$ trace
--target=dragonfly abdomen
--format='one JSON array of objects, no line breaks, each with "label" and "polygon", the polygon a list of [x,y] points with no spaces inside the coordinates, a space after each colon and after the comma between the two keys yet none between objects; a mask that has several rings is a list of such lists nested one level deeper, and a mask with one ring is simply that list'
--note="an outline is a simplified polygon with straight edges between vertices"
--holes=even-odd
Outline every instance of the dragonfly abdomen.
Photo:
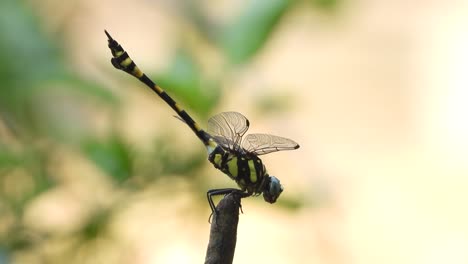
[{"label": "dragonfly abdomen", "polygon": [[147,75],[142,72],[128,54],[118,42],[111,37],[109,33],[106,30],[105,32],[108,38],[108,46],[112,53],[113,57],[111,60],[112,65],[116,68],[120,70],[124,71],[131,75],[135,77],[145,84],[163,100],[176,112],[181,119],[183,121],[187,124],[202,142],[208,147],[211,143],[209,140],[209,136],[191,117],[188,113],[177,104],[175,100],[171,97],[160,87],[151,80]]}]

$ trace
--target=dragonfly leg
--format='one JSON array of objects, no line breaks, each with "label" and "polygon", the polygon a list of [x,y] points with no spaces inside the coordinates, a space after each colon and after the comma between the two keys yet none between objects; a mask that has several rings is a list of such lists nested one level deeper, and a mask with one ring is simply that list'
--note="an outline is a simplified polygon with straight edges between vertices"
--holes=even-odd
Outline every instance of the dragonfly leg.
[{"label": "dragonfly leg", "polygon": [[[248,197],[252,195],[251,193],[245,192],[241,190],[235,190],[237,191],[233,191],[233,193],[235,192],[236,194],[240,196],[241,199],[244,198]],[[239,204],[238,204],[240,211],[243,215],[244,212],[243,211],[242,205],[240,199],[239,200]]]},{"label": "dragonfly leg", "polygon": [[[212,212],[211,213],[208,220],[211,224],[211,219],[213,214],[215,218],[218,212],[216,209],[215,205],[212,198],[213,196],[222,195],[226,195],[232,193],[237,193],[243,198],[251,195],[247,194],[249,193],[245,193],[241,190],[233,188],[226,188],[222,189],[213,189],[208,191],[207,194],[207,198]],[[242,208],[240,204],[239,205],[242,212]]]}]

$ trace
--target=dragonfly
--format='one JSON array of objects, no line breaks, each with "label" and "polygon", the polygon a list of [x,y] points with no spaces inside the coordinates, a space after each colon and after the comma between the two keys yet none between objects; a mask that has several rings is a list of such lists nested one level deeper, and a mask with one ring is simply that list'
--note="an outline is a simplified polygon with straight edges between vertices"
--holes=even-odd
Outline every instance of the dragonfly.
[{"label": "dragonfly", "polygon": [[240,189],[232,188],[211,189],[207,191],[207,197],[212,213],[217,213],[213,200],[213,196],[230,194],[236,192],[243,198],[262,194],[265,201],[272,204],[276,202],[284,189],[277,177],[270,175],[259,156],[273,152],[298,149],[300,145],[291,139],[267,134],[249,134],[244,137],[250,126],[249,120],[243,115],[237,112],[223,112],[213,116],[208,121],[208,126],[205,130],[171,97],[145,74],[139,68],[119,43],[105,30],[108,40],[108,46],[112,54],[111,64],[117,69],[121,70],[137,78],[154,92],[172,108],[177,114],[179,119],[185,123],[195,134],[207,149],[208,159],[214,166],[235,181]]}]

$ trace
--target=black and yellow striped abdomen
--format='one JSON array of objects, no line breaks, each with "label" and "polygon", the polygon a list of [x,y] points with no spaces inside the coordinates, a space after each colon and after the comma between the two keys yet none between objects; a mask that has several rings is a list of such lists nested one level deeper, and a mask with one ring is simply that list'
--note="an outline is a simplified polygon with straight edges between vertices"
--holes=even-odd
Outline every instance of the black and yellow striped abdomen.
[{"label": "black and yellow striped abdomen", "polygon": [[152,90],[162,98],[179,116],[192,130],[197,136],[206,146],[213,145],[213,141],[212,141],[210,136],[188,115],[186,111],[181,108],[164,90],[157,85],[149,78],[143,73],[129,56],[119,43],[113,39],[107,31],[105,31],[108,38],[108,45],[112,53],[113,57],[111,60],[112,65],[116,68],[120,70],[124,71],[131,75],[132,75],[148,86]]},{"label": "black and yellow striped abdomen", "polygon": [[223,172],[236,182],[243,191],[246,191],[251,194],[258,194],[262,192],[265,181],[268,175],[266,169],[261,160],[256,155],[244,152],[244,153],[230,151],[226,151],[223,147],[217,146],[209,156],[209,160],[215,167]]}]

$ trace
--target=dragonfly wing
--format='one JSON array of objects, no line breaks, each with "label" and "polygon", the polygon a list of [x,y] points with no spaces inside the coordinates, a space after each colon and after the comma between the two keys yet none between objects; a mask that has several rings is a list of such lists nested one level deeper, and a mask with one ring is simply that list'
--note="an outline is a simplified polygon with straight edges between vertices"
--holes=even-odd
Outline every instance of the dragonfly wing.
[{"label": "dragonfly wing", "polygon": [[294,141],[290,139],[272,135],[266,134],[248,134],[244,139],[242,143],[242,147],[247,151],[253,153],[257,155],[262,155],[274,152],[288,150],[293,150],[299,148],[299,144]]},{"label": "dragonfly wing", "polygon": [[237,112],[223,112],[212,117],[208,121],[208,133],[213,136],[213,139],[219,144],[232,150],[239,150],[242,139],[242,137],[247,131],[249,127],[249,122],[247,118],[241,114]]}]

